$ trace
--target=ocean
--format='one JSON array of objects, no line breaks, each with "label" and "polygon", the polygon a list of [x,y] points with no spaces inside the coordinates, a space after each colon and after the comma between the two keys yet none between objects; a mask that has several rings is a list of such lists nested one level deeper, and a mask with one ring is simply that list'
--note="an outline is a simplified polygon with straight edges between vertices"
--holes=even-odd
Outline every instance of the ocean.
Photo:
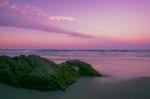
[{"label": "ocean", "polygon": [[30,55],[32,54],[47,58],[47,59],[55,61],[56,63],[60,63],[65,61],[68,60],[78,59],[86,62],[90,64],[98,71],[104,75],[104,77],[87,77],[79,79],[77,82],[72,85],[65,91],[42,92],[38,91],[20,88],[15,88],[4,84],[0,84],[0,99],[34,99],[32,98],[39,99],[150,99],[150,50],[125,50],[127,49],[121,50],[92,50],[90,49],[84,50],[54,49],[1,49],[0,51],[0,55],[16,56],[21,55]]}]

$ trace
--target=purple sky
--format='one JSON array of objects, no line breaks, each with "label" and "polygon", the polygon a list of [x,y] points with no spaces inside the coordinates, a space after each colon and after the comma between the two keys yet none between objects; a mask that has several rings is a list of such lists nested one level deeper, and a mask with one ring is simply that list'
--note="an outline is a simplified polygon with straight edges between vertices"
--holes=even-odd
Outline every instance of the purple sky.
[{"label": "purple sky", "polygon": [[71,48],[80,49],[106,49],[104,48],[113,49],[119,49],[117,48],[126,49],[130,48],[135,49],[150,49],[150,0],[0,0],[0,48],[66,48],[73,49]]}]

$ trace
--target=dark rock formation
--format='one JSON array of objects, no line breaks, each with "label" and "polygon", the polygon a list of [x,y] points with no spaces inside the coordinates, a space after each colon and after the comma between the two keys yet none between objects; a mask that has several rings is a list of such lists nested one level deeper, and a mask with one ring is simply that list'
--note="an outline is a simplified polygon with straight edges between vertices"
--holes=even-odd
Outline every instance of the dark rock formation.
[{"label": "dark rock formation", "polygon": [[73,60],[67,61],[63,63],[59,64],[57,64],[51,61],[41,57],[40,56],[32,55],[26,56],[22,55],[11,58],[13,57],[4,56],[0,56],[0,82],[8,84],[12,86],[39,90],[44,91],[57,90],[61,89],[64,90],[71,84],[79,79],[80,77],[85,76],[103,76],[101,75],[91,67],[91,65],[81,61],[77,60]]},{"label": "dark rock formation", "polygon": [[67,62],[63,63],[59,65],[71,67],[75,70],[82,76],[103,76],[100,74],[92,68],[90,64],[83,62],[79,60],[68,60],[70,61],[65,61]]}]

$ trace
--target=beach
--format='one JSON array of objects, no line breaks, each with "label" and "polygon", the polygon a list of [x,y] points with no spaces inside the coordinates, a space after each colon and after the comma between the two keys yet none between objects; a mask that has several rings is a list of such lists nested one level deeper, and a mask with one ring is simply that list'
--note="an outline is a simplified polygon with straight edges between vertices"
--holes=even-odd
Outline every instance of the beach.
[{"label": "beach", "polygon": [[28,89],[11,87],[11,86],[4,84],[0,83],[0,99],[34,99],[32,98],[41,99],[150,99],[150,84],[149,86],[150,80],[150,51],[148,50],[37,50],[33,49],[31,50],[24,49],[20,50],[0,50],[0,55],[17,56],[22,54],[27,55],[34,54],[55,61],[56,63],[60,63],[65,61],[66,60],[74,59],[78,59],[86,62],[91,64],[96,70],[104,75],[104,77],[86,77],[79,79],[76,83],[72,84],[66,91],[57,90],[59,91],[44,92],[33,90]]}]

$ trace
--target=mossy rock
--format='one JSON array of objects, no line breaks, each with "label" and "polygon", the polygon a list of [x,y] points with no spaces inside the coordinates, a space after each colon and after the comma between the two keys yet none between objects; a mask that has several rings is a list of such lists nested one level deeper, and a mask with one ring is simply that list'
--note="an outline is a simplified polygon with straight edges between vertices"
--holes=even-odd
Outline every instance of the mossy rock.
[{"label": "mossy rock", "polygon": [[103,76],[97,72],[97,71],[93,69],[91,65],[81,61],[77,60],[73,60],[67,61],[63,63],[59,64],[54,63],[54,62],[36,55],[30,55],[28,56],[22,55],[14,57],[3,56],[0,56],[0,82],[8,84],[12,86],[19,87],[27,88],[32,89],[44,91],[57,90],[61,89],[62,90],[66,90],[67,87],[71,84],[79,79],[80,77],[85,76]]},{"label": "mossy rock", "polygon": [[94,69],[93,69],[91,65],[82,61],[78,60],[70,60],[66,61],[66,62],[61,64],[61,65],[71,67],[75,70],[82,76],[103,76],[99,73]]}]

